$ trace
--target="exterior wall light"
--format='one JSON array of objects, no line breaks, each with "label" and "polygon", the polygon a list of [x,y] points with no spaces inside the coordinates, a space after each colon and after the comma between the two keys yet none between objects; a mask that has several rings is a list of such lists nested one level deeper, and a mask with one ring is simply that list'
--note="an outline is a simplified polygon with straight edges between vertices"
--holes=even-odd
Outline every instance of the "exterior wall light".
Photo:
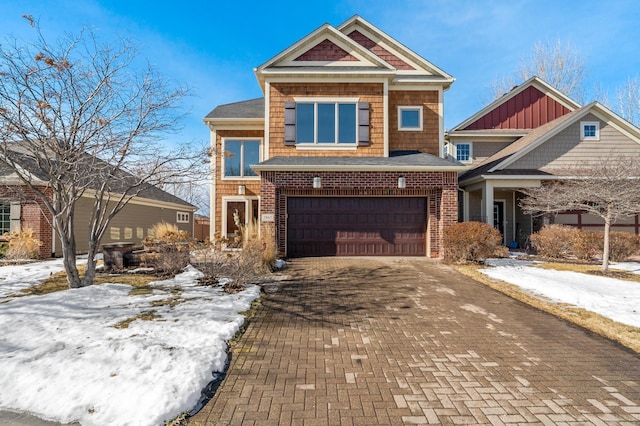
[{"label": "exterior wall light", "polygon": [[406,178],[404,177],[399,177],[398,180],[398,188],[401,189],[405,189],[406,187]]},{"label": "exterior wall light", "polygon": [[238,194],[241,195],[245,195],[246,189],[245,185],[239,185],[238,188]]},{"label": "exterior wall light", "polygon": [[321,182],[321,178],[319,177],[314,177],[313,180],[313,188],[315,189],[319,189],[322,187]]}]

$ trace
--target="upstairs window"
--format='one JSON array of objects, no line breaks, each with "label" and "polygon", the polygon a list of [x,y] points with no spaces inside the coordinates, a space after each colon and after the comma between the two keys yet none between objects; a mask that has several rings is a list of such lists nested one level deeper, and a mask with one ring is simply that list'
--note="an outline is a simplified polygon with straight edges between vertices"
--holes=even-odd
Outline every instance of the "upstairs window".
[{"label": "upstairs window", "polygon": [[290,101],[285,102],[284,117],[284,145],[289,146],[296,146],[301,149],[354,149],[359,146],[369,146],[369,102],[361,102],[356,98],[339,98],[335,99],[323,98],[295,98],[295,102]]},{"label": "upstairs window", "polygon": [[581,122],[581,140],[600,140],[599,131],[599,122]]},{"label": "upstairs window", "polygon": [[471,144],[467,143],[458,143],[460,144],[456,144],[456,158],[458,161],[465,162],[470,162],[471,160]]},{"label": "upstairs window", "polygon": [[420,106],[398,106],[398,130],[405,131],[423,131],[423,108]]},{"label": "upstairs window", "polygon": [[357,112],[356,103],[328,103],[315,102],[311,103],[297,103],[296,108],[296,143],[331,144],[355,144],[357,140]]},{"label": "upstairs window", "polygon": [[224,177],[241,178],[252,178],[257,177],[257,173],[251,169],[251,165],[259,164],[260,158],[260,140],[224,140],[224,156],[223,160],[224,164]]}]

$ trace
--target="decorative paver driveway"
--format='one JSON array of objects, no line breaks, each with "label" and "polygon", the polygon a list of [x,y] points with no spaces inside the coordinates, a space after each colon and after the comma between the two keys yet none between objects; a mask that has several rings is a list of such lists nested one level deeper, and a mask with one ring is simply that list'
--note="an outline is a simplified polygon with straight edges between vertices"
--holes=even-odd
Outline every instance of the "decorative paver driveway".
[{"label": "decorative paver driveway", "polygon": [[290,279],[282,283],[277,291],[266,294],[259,312],[236,347],[226,379],[208,405],[190,421],[194,424],[248,425],[293,424],[305,425],[444,424],[639,424],[640,418],[640,358],[608,341],[513,300],[428,259],[312,258],[293,260],[288,271]]}]

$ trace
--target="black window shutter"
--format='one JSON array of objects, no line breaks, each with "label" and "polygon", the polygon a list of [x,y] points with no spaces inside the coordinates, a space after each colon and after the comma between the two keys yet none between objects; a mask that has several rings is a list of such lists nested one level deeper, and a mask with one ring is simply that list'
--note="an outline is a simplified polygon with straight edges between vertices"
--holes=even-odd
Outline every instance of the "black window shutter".
[{"label": "black window shutter", "polygon": [[369,102],[358,102],[357,106],[358,112],[358,146],[369,146],[370,142],[369,137],[369,125],[370,121],[369,106]]},{"label": "black window shutter", "polygon": [[295,145],[296,141],[296,102],[285,102],[284,121],[285,126],[284,133],[284,145],[289,146]]}]

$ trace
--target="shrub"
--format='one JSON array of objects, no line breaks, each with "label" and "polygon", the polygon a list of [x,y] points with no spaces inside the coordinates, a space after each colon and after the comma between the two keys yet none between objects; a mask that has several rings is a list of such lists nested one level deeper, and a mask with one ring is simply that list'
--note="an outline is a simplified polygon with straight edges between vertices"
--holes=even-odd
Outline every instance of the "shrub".
[{"label": "shrub", "polygon": [[174,275],[182,270],[189,262],[192,242],[187,232],[178,229],[176,225],[164,222],[160,222],[152,226],[151,231],[152,237],[145,238],[144,242],[147,252],[143,254],[141,260],[145,263],[152,266],[158,271],[170,275]]},{"label": "shrub", "polygon": [[164,222],[160,222],[152,226],[151,231],[152,237],[147,237],[144,242],[151,242],[174,243],[187,241],[190,239],[188,233],[182,230],[179,230],[176,225]]},{"label": "shrub", "polygon": [[28,228],[18,232],[7,233],[3,235],[9,239],[8,247],[5,253],[5,258],[10,259],[35,259],[39,257],[39,247],[41,247],[43,242],[35,238],[35,232]]},{"label": "shrub", "polygon": [[[238,229],[238,235],[231,239],[218,238],[213,243],[198,250],[197,261],[198,267],[205,275],[199,282],[209,285],[217,285],[220,278],[225,278],[229,280],[223,284],[224,292],[234,293],[244,290],[247,284],[273,269],[278,254],[274,235],[271,228],[264,227],[259,233],[257,223],[253,222],[245,226],[237,223]],[[240,250],[228,250],[240,247]]]},{"label": "shrub", "polygon": [[610,232],[610,260],[617,262],[624,261],[629,257],[639,253],[640,251],[640,237],[630,233],[624,232]]},{"label": "shrub", "polygon": [[499,231],[487,223],[477,222],[463,222],[451,226],[445,229],[443,238],[444,254],[444,261],[453,263],[476,262],[491,257],[503,257],[507,255],[507,248],[502,246],[503,238]]},{"label": "shrub", "polygon": [[543,257],[552,258],[556,259],[569,256],[573,253],[572,249],[572,245],[576,238],[576,233],[580,231],[575,228],[568,227],[560,225],[548,225],[536,233],[532,234],[530,238],[539,255]]},{"label": "shrub", "polygon": [[601,253],[603,245],[603,233],[599,232],[580,230],[576,230],[578,231],[573,233],[573,239],[571,243],[571,250],[576,257],[581,260],[590,260],[600,253]]}]

